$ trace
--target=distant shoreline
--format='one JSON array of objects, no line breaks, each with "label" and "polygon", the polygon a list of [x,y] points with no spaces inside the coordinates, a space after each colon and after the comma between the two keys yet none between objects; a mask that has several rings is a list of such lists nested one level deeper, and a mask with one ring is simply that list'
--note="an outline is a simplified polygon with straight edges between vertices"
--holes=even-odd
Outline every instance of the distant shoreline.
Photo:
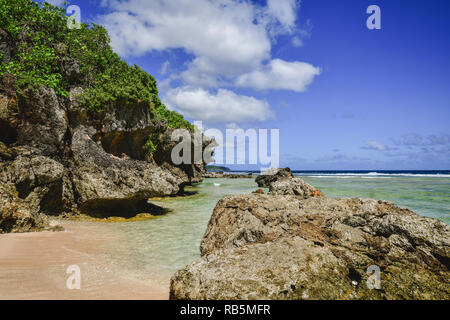
[{"label": "distant shoreline", "polygon": [[[360,174],[385,175],[430,175],[443,176],[448,175],[450,178],[450,170],[290,170],[296,174],[327,174],[334,175],[341,174],[356,175]],[[242,172],[251,173],[260,173],[260,170],[236,170],[230,169],[229,173],[244,173]]]}]

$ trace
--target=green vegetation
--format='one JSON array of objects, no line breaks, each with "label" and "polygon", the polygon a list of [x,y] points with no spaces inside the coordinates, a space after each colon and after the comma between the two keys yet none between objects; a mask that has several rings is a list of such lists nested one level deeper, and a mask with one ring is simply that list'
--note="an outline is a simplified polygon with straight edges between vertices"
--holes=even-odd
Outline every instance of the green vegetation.
[{"label": "green vegetation", "polygon": [[231,170],[227,167],[221,166],[209,165],[204,168],[209,172],[213,172],[220,171],[227,172]]},{"label": "green vegetation", "polygon": [[156,134],[152,134],[148,139],[145,144],[144,143],[143,149],[147,155],[151,155],[157,150],[158,142],[158,135]]},{"label": "green vegetation", "polygon": [[[81,104],[87,108],[100,112],[110,106],[119,105],[125,105],[131,108],[137,105],[147,105],[150,109],[153,121],[167,120],[168,126],[174,128],[185,128],[193,131],[194,127],[178,113],[168,110],[160,101],[155,79],[137,66],[130,66],[115,53],[109,44],[110,40],[107,32],[103,27],[93,24],[92,26],[82,23],[80,29],[68,29],[64,9],[45,3],[39,4],[30,0],[0,0],[0,43],[5,41],[13,46],[13,54],[8,62],[3,60],[4,52],[0,52],[0,81],[7,75],[13,77],[15,90],[20,95],[26,95],[26,89],[32,89],[44,86],[54,89],[58,96],[68,98],[69,87],[75,85],[83,88],[84,92],[80,98]],[[68,63],[75,63],[79,68],[79,75],[74,79],[66,74],[63,66]],[[150,138],[144,147],[148,152],[153,153],[156,148]]]}]

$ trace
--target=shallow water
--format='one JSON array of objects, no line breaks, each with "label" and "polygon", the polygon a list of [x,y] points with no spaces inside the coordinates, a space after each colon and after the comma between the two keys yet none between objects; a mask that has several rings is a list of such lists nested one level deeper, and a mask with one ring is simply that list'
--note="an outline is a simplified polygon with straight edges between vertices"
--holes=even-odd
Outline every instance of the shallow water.
[{"label": "shallow water", "polygon": [[363,175],[359,176],[351,175],[346,176],[302,176],[303,179],[321,190],[330,197],[355,197],[379,199],[391,201],[399,206],[408,208],[421,215],[441,219],[450,225],[450,177],[426,176],[394,176],[385,175],[379,176]]},{"label": "shallow water", "polygon": [[[156,219],[129,223],[110,224],[109,227],[116,229],[124,236],[129,245],[123,255],[128,257],[122,261],[143,275],[150,272],[156,275],[162,285],[168,285],[170,277],[174,272],[200,257],[199,246],[214,207],[218,200],[228,194],[239,194],[248,193],[258,188],[253,179],[207,179],[202,183],[187,190],[198,192],[196,195],[180,198],[171,198],[152,202],[163,207],[171,209],[171,213]],[[335,177],[327,177],[301,176],[307,181],[321,190],[330,197],[363,197],[393,201],[397,205],[409,208],[422,215],[441,219],[450,224],[450,178],[424,177],[390,177],[386,176],[372,177],[363,176]]]},{"label": "shallow water", "polygon": [[[239,194],[248,193],[258,188],[253,179],[206,179],[202,184],[186,189],[197,193],[186,197],[169,198],[151,202],[172,211],[167,214],[154,219],[142,221],[109,223],[97,222],[63,222],[69,232],[62,233],[47,233],[0,235],[0,252],[5,256],[0,255],[0,298],[105,298],[167,298],[170,278],[174,272],[200,257],[199,246],[214,207],[219,199],[228,194]],[[301,175],[305,180],[321,190],[330,197],[364,197],[388,200],[400,206],[409,208],[421,215],[438,218],[450,224],[450,177],[346,175]],[[84,289],[76,294],[65,289],[65,268],[72,263],[79,264],[83,269]],[[22,286],[17,286],[18,280]]]},{"label": "shallow water", "polygon": [[126,238],[131,245],[124,254],[128,256],[125,262],[143,275],[149,272],[154,273],[161,282],[168,285],[170,276],[176,271],[200,257],[200,243],[213,210],[218,200],[228,194],[239,194],[248,193],[255,189],[256,185],[253,179],[208,179],[195,187],[187,188],[187,190],[197,192],[197,194],[181,198],[170,198],[151,202],[173,211],[166,215],[155,219],[128,223],[110,224],[110,228],[117,228]]}]

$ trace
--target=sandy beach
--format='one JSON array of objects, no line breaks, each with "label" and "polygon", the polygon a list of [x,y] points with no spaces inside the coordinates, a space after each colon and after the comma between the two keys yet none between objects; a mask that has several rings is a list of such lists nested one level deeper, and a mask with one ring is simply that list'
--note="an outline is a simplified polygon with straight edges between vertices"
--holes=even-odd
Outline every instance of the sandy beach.
[{"label": "sandy beach", "polygon": [[[66,232],[44,232],[0,235],[0,299],[168,299],[169,289],[163,286],[152,279],[137,279],[133,272],[114,262],[121,259],[120,253],[124,242],[115,234],[110,233],[98,223],[69,222],[63,221]],[[79,290],[67,288],[66,283],[70,275],[65,272],[70,265],[79,265],[81,276],[81,286]]]}]

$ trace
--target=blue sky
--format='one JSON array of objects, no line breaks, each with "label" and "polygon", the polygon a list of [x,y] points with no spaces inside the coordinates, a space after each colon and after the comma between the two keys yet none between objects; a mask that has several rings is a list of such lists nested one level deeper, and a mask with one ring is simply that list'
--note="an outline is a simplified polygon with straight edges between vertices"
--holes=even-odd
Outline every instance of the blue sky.
[{"label": "blue sky", "polygon": [[[278,128],[280,132],[280,165],[303,170],[396,169],[450,169],[450,18],[450,2],[445,0],[421,1],[383,0],[328,0],[224,1],[172,1],[116,0],[92,1],[71,1],[70,4],[80,6],[82,21],[105,25],[110,33],[113,46],[129,64],[137,64],[156,78],[163,102],[192,120],[202,120],[207,128]],[[381,30],[370,30],[366,27],[367,7],[374,4],[381,8]],[[255,169],[254,165],[238,167]]]}]

